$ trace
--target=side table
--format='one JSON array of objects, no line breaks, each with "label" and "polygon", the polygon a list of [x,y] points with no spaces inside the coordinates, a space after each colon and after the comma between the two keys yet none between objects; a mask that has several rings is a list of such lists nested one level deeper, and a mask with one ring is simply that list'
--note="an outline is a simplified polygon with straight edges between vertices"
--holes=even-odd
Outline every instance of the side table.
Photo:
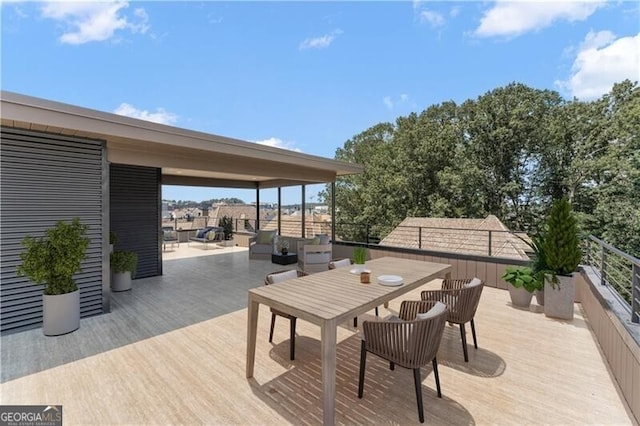
[{"label": "side table", "polygon": [[282,254],[272,254],[271,257],[271,262],[277,264],[283,265],[287,265],[297,263],[298,259],[298,258],[297,254],[293,253],[287,253],[286,255]]}]

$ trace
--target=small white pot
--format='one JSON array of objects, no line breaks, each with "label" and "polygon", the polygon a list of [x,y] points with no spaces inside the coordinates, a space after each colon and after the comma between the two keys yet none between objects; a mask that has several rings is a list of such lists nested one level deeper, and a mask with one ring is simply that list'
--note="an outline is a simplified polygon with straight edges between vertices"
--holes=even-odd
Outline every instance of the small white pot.
[{"label": "small white pot", "polygon": [[132,285],[131,273],[132,272],[128,271],[123,273],[117,273],[113,272],[112,274],[111,289],[113,292],[117,292],[130,290]]}]

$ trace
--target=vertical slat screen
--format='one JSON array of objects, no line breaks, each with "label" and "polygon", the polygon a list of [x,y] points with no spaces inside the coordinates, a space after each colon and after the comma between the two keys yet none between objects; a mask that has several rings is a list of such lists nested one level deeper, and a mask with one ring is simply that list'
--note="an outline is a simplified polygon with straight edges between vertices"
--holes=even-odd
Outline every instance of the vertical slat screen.
[{"label": "vertical slat screen", "polygon": [[116,164],[110,164],[110,194],[111,230],[117,234],[119,240],[115,247],[116,250],[129,250],[138,253],[138,261],[136,273],[133,278],[156,276],[161,274],[160,239],[160,169],[154,168]]},{"label": "vertical slat screen", "polygon": [[81,270],[74,278],[80,290],[81,316],[85,317],[102,313],[103,250],[102,187],[103,141],[90,140],[2,127],[0,142],[0,172],[1,180],[0,203],[0,249],[2,256],[0,267],[0,329],[2,333],[17,331],[42,326],[42,286],[32,284],[28,278],[16,276],[22,250],[21,240],[27,235],[38,237],[60,220],[69,221],[76,217],[89,227],[87,235],[91,240]]}]

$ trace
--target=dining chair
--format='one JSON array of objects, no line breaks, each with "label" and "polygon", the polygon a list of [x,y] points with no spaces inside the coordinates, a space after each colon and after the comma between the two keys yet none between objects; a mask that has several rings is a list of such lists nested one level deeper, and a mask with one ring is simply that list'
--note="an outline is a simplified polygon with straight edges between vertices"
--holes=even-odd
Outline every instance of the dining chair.
[{"label": "dining chair", "polygon": [[390,362],[390,367],[393,371],[396,365],[413,370],[416,399],[420,423],[424,423],[424,413],[422,397],[422,384],[420,368],[430,361],[432,362],[438,397],[442,397],[436,356],[442,337],[447,316],[447,306],[441,302],[419,301],[403,301],[400,308],[399,318],[381,321],[364,321],[362,325],[363,329],[363,338],[361,344],[361,349],[358,394],[358,399],[363,397],[367,351]]},{"label": "dining chair", "polygon": [[[276,316],[280,316],[289,320],[290,322],[290,360],[295,360],[295,339],[296,317],[273,308],[271,308],[272,317],[271,318],[269,342],[272,343]],[[280,271],[272,272],[265,277],[264,284],[268,285],[308,275],[307,273],[299,270],[282,270]]]},{"label": "dining chair", "polygon": [[[330,270],[345,267],[353,265],[351,259],[347,258],[339,258],[337,259],[333,259],[330,263],[329,261],[328,269]],[[357,317],[353,317],[353,326],[357,328],[358,322]],[[378,307],[375,307],[375,313],[376,317],[380,315],[379,314]]]},{"label": "dining chair", "polygon": [[466,336],[466,323],[470,322],[475,349],[478,348],[474,321],[474,317],[479,303],[484,284],[484,282],[478,278],[471,279],[444,279],[440,290],[427,290],[421,292],[421,299],[431,301],[440,301],[446,304],[448,308],[448,314],[447,321],[452,324],[459,324],[465,362],[468,362],[468,354]]}]

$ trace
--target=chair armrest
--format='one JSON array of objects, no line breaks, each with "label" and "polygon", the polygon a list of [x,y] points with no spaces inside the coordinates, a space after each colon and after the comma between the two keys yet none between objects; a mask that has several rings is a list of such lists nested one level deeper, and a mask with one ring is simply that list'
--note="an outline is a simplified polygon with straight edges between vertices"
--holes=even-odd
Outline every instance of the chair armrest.
[{"label": "chair armrest", "polygon": [[332,246],[331,244],[323,245],[316,245],[306,244],[308,245],[304,245],[302,250],[304,254],[309,253],[318,253],[331,252],[332,250]]}]

